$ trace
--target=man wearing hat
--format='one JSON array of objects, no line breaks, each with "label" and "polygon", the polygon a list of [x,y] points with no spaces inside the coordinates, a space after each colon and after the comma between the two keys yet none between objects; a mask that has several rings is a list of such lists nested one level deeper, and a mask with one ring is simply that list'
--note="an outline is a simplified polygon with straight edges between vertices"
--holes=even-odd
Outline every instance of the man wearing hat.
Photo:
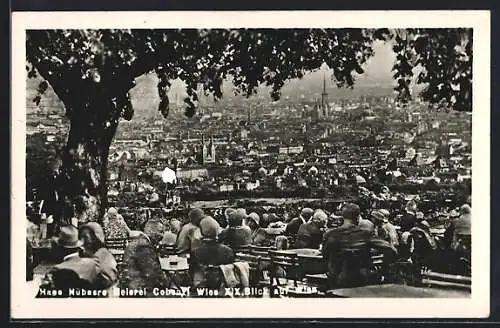
[{"label": "man wearing hat", "polygon": [[287,225],[285,231],[285,235],[293,237],[295,237],[297,234],[301,225],[304,224],[309,221],[309,220],[315,212],[310,208],[303,208],[299,216],[291,220]]},{"label": "man wearing hat", "polygon": [[188,223],[184,225],[179,233],[177,240],[177,247],[181,255],[182,254],[187,254],[191,252],[194,247],[196,247],[196,243],[201,239],[201,235],[199,229],[199,224],[201,220],[206,216],[203,210],[199,208],[193,208],[188,214]]},{"label": "man wearing hat", "polygon": [[218,242],[217,237],[220,227],[217,221],[209,216],[205,216],[200,223],[200,230],[202,237],[201,242],[201,246],[191,252],[190,263],[190,270],[193,281],[193,287],[205,287],[206,279],[206,273],[204,269],[209,265],[215,266],[232,263],[234,260],[234,253],[231,248]]},{"label": "man wearing hat", "polygon": [[50,290],[60,290],[63,294],[56,295],[60,297],[69,297],[69,292],[70,288],[81,289],[93,289],[97,288],[95,285],[99,272],[98,264],[95,258],[84,258],[79,255],[82,244],[78,237],[78,229],[71,225],[67,225],[60,228],[59,236],[56,240],[57,246],[62,255],[62,262],[53,267],[47,274],[43,280],[38,293],[37,297],[54,297]]},{"label": "man wearing hat", "polygon": [[224,244],[234,249],[251,244],[251,238],[252,232],[248,226],[244,226],[243,223],[247,216],[243,211],[236,211],[230,214],[229,221],[229,225],[226,229],[222,230],[219,236],[219,240]]}]

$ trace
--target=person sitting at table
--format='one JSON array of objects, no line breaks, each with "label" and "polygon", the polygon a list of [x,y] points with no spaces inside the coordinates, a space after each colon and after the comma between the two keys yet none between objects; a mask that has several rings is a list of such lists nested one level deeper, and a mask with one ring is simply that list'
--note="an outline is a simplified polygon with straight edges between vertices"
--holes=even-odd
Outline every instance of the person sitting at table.
[{"label": "person sitting at table", "polygon": [[229,226],[225,229],[220,232],[219,237],[220,242],[232,248],[233,250],[251,244],[252,240],[251,241],[252,232],[248,226],[244,226],[243,222],[247,215],[241,211],[235,211],[230,215],[229,220]]},{"label": "person sitting at table", "polygon": [[298,231],[295,244],[295,248],[304,248],[319,249],[320,246],[323,239],[323,229],[325,228],[328,218],[327,214],[321,210],[316,210],[313,215],[309,222],[301,225]]},{"label": "person sitting at table", "polygon": [[[234,262],[234,251],[229,247],[220,243],[217,239],[218,232],[220,227],[217,221],[208,215],[202,219],[200,223],[200,230],[202,237],[201,242],[201,246],[191,252],[190,261],[190,272],[193,283],[193,288],[202,287],[207,287],[207,265],[217,266]],[[223,279],[220,274],[216,279]]]},{"label": "person sitting at table", "polygon": [[179,220],[175,219],[171,219],[167,225],[166,228],[167,229],[164,234],[163,238],[160,243],[162,245],[166,245],[171,246],[176,245],[177,238],[179,233],[181,229],[181,223]]},{"label": "person sitting at table", "polygon": [[51,269],[49,271],[42,280],[37,297],[41,298],[46,297],[54,297],[53,291],[57,290],[62,292],[55,297],[69,297],[69,290],[70,288],[91,290],[100,288],[97,283],[100,270],[97,260],[94,258],[89,258],[81,257],[80,254],[82,243],[78,237],[78,229],[71,225],[61,226],[59,236],[56,240],[58,246],[63,255],[62,261]]},{"label": "person sitting at table", "polygon": [[463,204],[460,209],[460,216],[455,219],[450,221],[450,225],[445,232],[445,239],[447,242],[449,248],[453,250],[457,249],[459,245],[460,238],[465,237],[470,239],[471,231],[471,207],[467,204]]},{"label": "person sitting at table", "polygon": [[193,208],[188,214],[188,223],[183,225],[178,235],[177,242],[177,248],[180,254],[189,254],[193,249],[197,247],[201,238],[199,226],[200,221],[206,216],[203,210],[198,208]]},{"label": "person sitting at table", "polygon": [[251,233],[251,244],[259,246],[270,246],[272,243],[272,239],[266,231],[260,225],[260,218],[258,214],[253,212],[247,216],[246,220],[246,226],[250,227]]},{"label": "person sitting at table", "polygon": [[368,283],[370,278],[370,269],[372,266],[371,262],[370,249],[374,248],[383,252],[385,260],[389,262],[394,260],[394,255],[398,252],[389,243],[376,237],[369,231],[359,226],[360,210],[358,205],[351,203],[347,203],[342,210],[343,224],[339,227],[328,230],[325,234],[322,251],[324,259],[328,262],[328,270],[327,275],[329,282],[329,288],[361,286]]},{"label": "person sitting at table", "polygon": [[123,218],[114,207],[110,207],[108,211],[103,220],[103,225],[106,239],[125,239],[129,238],[130,234],[130,229]]},{"label": "person sitting at table", "polygon": [[145,223],[144,232],[135,237],[130,241],[125,249],[123,257],[123,267],[120,273],[119,285],[121,289],[127,288],[131,290],[137,290],[145,288],[147,296],[151,296],[153,288],[164,288],[167,286],[156,249],[157,246],[163,237],[163,232],[164,226],[160,221],[150,220]]},{"label": "person sitting at table", "polygon": [[102,226],[96,222],[90,222],[80,227],[79,237],[83,247],[83,250],[81,254],[82,257],[94,258],[97,260],[99,267],[99,273],[97,283],[98,287],[102,289],[108,289],[117,283],[117,263],[114,257],[105,246],[105,235]]},{"label": "person sitting at table", "polygon": [[395,248],[398,249],[399,243],[398,236],[396,228],[390,223],[387,216],[386,216],[384,211],[380,210],[375,210],[371,212],[371,216],[374,222],[374,235],[379,238],[388,242]]},{"label": "person sitting at table", "polygon": [[298,232],[301,225],[307,223],[314,213],[314,211],[310,208],[303,208],[299,216],[291,220],[287,225],[285,231],[285,235],[295,238]]}]

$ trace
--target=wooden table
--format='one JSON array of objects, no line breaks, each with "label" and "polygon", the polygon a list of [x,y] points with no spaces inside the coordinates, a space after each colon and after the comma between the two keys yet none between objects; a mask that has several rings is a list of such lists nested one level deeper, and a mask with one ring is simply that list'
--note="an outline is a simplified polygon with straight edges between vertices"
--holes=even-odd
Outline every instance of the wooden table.
[{"label": "wooden table", "polygon": [[394,284],[384,284],[380,285],[373,285],[351,288],[346,288],[331,290],[327,291],[328,296],[350,298],[468,298],[471,294],[465,291],[451,290],[436,288],[413,287],[413,286]]},{"label": "wooden table", "polygon": [[160,258],[160,263],[162,271],[165,273],[169,281],[169,288],[175,288],[180,290],[179,274],[187,272],[189,269],[188,258],[174,255],[169,257]]},{"label": "wooden table", "polygon": [[308,257],[321,257],[321,251],[317,249],[302,248],[300,249],[291,249],[280,251],[282,252],[292,254],[297,254],[300,258],[301,256]]}]

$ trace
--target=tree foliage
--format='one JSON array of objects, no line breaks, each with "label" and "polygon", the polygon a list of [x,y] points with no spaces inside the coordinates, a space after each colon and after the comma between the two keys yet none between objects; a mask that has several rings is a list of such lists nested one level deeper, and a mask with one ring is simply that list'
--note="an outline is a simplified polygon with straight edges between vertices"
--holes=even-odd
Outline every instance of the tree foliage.
[{"label": "tree foliage", "polygon": [[472,29],[407,29],[403,31],[397,31],[394,40],[393,50],[396,54],[396,61],[393,67],[395,79],[397,83],[395,89],[398,93],[397,99],[405,103],[412,98],[411,91],[411,83],[417,70],[418,72],[415,83],[425,86],[420,94],[421,98],[431,104],[461,111],[472,111],[472,62],[473,56],[472,52],[473,46]]}]

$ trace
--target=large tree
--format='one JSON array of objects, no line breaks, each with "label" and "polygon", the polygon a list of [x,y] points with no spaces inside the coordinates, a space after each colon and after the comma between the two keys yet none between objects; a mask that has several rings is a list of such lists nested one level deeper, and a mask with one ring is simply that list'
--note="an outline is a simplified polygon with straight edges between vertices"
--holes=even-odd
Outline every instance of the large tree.
[{"label": "large tree", "polygon": [[280,98],[280,90],[287,80],[302,77],[308,72],[319,69],[323,64],[328,65],[338,86],[352,87],[356,76],[363,73],[363,65],[373,54],[372,44],[376,40],[391,41],[397,56],[394,68],[398,102],[407,102],[411,97],[411,82],[418,66],[418,83],[425,84],[421,97],[431,103],[459,110],[471,111],[472,51],[472,29],[410,29],[404,30],[372,29],[299,29],[119,30],[103,30],[27,30],[26,53],[28,77],[34,77],[38,74],[43,78],[34,101],[38,103],[49,85],[64,104],[70,127],[67,143],[62,153],[61,183],[58,191],[63,202],[80,204],[77,214],[84,220],[96,220],[102,216],[106,201],[107,162],[109,147],[121,118],[130,120],[134,114],[128,91],[134,87],[136,78],[146,73],[155,72],[158,77],[159,110],[166,118],[169,110],[168,91],[171,81],[179,78],[187,84],[186,115],[191,117],[195,112],[200,84],[204,93],[213,95],[217,99],[222,98],[222,81],[231,80],[237,91],[249,96],[256,92],[258,86],[262,84],[272,87],[271,95],[274,100]]}]

